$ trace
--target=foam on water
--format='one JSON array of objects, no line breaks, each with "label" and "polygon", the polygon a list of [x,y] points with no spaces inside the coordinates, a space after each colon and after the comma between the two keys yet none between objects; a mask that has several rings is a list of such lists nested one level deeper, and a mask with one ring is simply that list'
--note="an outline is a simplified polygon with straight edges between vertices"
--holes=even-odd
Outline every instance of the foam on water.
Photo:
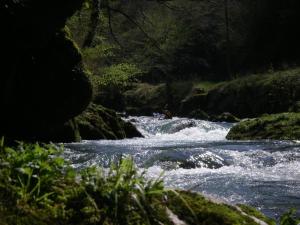
[{"label": "foam on water", "polygon": [[128,121],[135,121],[134,123],[140,131],[144,136],[151,139],[168,140],[188,140],[199,141],[203,140],[208,141],[213,141],[224,140],[230,128],[227,123],[215,123],[206,121],[189,119],[185,118],[178,118],[176,117],[170,120],[162,120],[158,118],[148,117],[138,117],[140,118],[133,117],[129,117]]}]

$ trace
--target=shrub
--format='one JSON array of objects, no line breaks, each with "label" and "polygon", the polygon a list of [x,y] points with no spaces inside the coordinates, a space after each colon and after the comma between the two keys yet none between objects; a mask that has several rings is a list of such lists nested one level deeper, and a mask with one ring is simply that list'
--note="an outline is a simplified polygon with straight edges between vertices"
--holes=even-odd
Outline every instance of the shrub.
[{"label": "shrub", "polygon": [[292,209],[282,215],[280,219],[280,225],[299,225],[300,223],[300,218],[296,218],[295,216],[296,210]]}]

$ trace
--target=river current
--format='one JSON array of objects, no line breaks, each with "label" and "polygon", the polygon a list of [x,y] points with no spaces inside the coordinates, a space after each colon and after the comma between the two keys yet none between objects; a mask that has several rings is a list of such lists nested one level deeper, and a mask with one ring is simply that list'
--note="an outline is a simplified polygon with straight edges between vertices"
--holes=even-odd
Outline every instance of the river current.
[{"label": "river current", "polygon": [[196,191],[217,199],[233,204],[241,203],[253,206],[272,218],[278,219],[279,215],[291,208],[300,209],[300,143],[296,142],[276,141],[229,141],[225,138],[233,124],[225,123],[218,123],[182,118],[174,118],[170,120],[164,120],[157,117],[130,117],[126,119],[133,122],[145,137],[113,141],[109,140],[89,141],[84,141],[80,143],[66,144],[65,157],[70,160],[73,166],[78,169],[94,165],[106,167],[112,162],[126,156],[132,157],[139,168],[146,169],[148,178],[156,178],[163,173],[164,180],[166,187]]}]

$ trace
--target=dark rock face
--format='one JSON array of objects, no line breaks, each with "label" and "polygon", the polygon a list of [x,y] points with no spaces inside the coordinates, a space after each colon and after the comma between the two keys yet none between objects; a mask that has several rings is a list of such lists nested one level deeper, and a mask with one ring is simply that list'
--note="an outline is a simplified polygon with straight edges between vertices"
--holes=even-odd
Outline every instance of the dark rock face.
[{"label": "dark rock face", "polygon": [[5,0],[0,2],[0,25],[2,30],[0,38],[2,59],[0,63],[1,69],[0,85],[1,83],[0,96],[1,107],[0,116],[0,134],[16,139],[25,139],[45,141],[50,140],[58,140],[58,135],[68,127],[69,120],[83,111],[89,103],[92,95],[92,88],[82,66],[82,60],[80,52],[63,28],[67,18],[71,16],[75,11],[81,7],[82,0],[67,0],[63,1],[53,0],[42,1],[34,0],[26,0],[15,1]]}]

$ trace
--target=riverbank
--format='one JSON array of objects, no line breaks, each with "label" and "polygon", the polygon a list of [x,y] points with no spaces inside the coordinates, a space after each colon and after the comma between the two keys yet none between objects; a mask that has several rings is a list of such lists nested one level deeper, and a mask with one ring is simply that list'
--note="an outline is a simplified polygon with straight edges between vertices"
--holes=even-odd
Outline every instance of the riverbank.
[{"label": "riverbank", "polygon": [[[178,116],[212,121],[229,122],[238,122],[242,119],[247,118],[257,118],[267,114],[278,114],[288,112],[299,113],[300,91],[300,68],[294,68],[285,70],[261,74],[251,75],[229,81],[216,83],[215,82],[187,81],[172,82],[169,84],[164,83],[158,84],[136,83],[131,85],[123,92],[118,92],[118,101],[123,102],[117,105],[122,107],[118,109],[130,115],[151,115],[154,113],[163,113],[164,109],[170,111],[173,116]],[[276,134],[276,128],[277,124],[272,123],[270,119],[263,117],[259,120],[264,120],[266,123],[270,121],[267,133],[263,128],[259,136],[246,136],[243,138],[256,139],[254,138],[279,139],[287,139],[288,135],[292,138],[299,139],[299,135],[292,135],[285,133],[298,125],[292,123],[281,123],[280,127],[282,135]],[[98,99],[106,99],[102,92],[96,99],[102,104],[108,104],[104,101]],[[294,121],[291,118],[287,120]],[[286,114],[286,118],[290,114]],[[239,131],[235,128],[235,132]]]},{"label": "riverbank", "polygon": [[[158,84],[136,83],[128,86],[124,92],[118,93],[118,100],[123,102],[119,105],[124,106],[119,110],[127,112],[131,115],[151,115],[156,112],[161,112],[166,106],[175,115],[186,116],[191,116],[201,111],[211,117],[219,115],[223,113],[230,113],[240,118],[250,118],[257,117],[266,113],[277,113],[298,110],[298,103],[300,100],[300,68],[291,69],[247,76],[230,81],[222,82],[184,81],[172,82],[170,84],[162,83]],[[96,99],[105,106],[105,94],[100,92]]]},{"label": "riverbank", "polygon": [[276,223],[254,209],[246,207],[235,207],[219,202],[215,203],[196,193],[165,189],[161,179],[151,181],[146,179],[143,174],[138,173],[137,169],[131,160],[124,159],[116,165],[111,167],[110,172],[106,173],[100,168],[92,167],[79,171],[72,169],[60,156],[62,150],[54,146],[23,145],[13,148],[5,147],[2,140],[0,151],[1,166],[0,171],[0,205],[1,225],[20,224],[24,225],[35,224],[122,224],[192,224],[247,224],[251,225],[264,224],[261,220],[272,225]]}]

